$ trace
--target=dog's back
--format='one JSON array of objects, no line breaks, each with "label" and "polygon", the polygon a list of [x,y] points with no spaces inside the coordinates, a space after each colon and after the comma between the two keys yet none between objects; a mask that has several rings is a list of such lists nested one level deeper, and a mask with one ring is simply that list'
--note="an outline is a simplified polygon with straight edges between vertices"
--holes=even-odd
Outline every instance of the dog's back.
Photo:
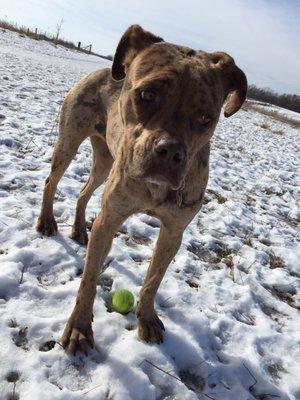
[{"label": "dog's back", "polygon": [[90,136],[95,135],[100,135],[105,138],[107,119],[107,111],[117,100],[121,91],[122,83],[114,81],[111,77],[111,68],[105,68],[93,72],[83,78],[71,88],[63,102],[60,119],[60,132],[72,131],[72,135],[76,131],[78,135]]}]

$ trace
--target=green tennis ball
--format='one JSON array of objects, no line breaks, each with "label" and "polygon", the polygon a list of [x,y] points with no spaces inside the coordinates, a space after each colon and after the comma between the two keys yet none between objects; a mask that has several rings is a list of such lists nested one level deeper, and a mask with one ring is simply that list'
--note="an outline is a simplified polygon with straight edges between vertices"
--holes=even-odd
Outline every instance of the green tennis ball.
[{"label": "green tennis ball", "polygon": [[130,312],[133,308],[134,304],[134,297],[132,293],[128,290],[126,289],[122,289],[117,291],[116,291],[113,296],[112,301],[113,308],[118,312],[122,314],[126,314]]}]

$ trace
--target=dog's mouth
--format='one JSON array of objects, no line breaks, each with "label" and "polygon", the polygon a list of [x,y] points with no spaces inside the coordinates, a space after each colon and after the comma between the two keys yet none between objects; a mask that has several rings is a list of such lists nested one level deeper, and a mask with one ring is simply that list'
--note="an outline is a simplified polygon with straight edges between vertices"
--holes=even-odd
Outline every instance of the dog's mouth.
[{"label": "dog's mouth", "polygon": [[181,186],[183,181],[183,174],[179,174],[178,172],[174,172],[164,171],[163,173],[161,172],[149,174],[148,173],[145,177],[146,182],[159,186],[165,185],[170,187],[172,190],[176,190],[180,189]]}]

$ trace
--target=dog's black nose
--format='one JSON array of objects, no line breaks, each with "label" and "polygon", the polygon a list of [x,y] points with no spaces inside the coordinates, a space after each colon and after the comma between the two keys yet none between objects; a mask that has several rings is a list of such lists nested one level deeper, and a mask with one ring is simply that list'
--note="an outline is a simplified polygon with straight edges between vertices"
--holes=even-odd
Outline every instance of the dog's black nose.
[{"label": "dog's black nose", "polygon": [[184,145],[176,139],[170,138],[171,139],[161,138],[154,143],[154,151],[155,155],[158,159],[167,163],[173,166],[180,166],[185,161],[186,157],[186,150]]}]

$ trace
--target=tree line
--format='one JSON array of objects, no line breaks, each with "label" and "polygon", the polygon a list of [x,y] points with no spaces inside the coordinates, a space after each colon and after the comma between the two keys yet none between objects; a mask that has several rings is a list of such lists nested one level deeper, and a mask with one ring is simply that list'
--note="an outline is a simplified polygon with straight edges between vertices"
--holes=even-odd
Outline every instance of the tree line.
[{"label": "tree line", "polygon": [[274,91],[268,88],[259,88],[254,85],[249,85],[248,90],[247,97],[251,99],[272,104],[300,113],[300,96],[295,94],[283,94],[281,95]]}]

